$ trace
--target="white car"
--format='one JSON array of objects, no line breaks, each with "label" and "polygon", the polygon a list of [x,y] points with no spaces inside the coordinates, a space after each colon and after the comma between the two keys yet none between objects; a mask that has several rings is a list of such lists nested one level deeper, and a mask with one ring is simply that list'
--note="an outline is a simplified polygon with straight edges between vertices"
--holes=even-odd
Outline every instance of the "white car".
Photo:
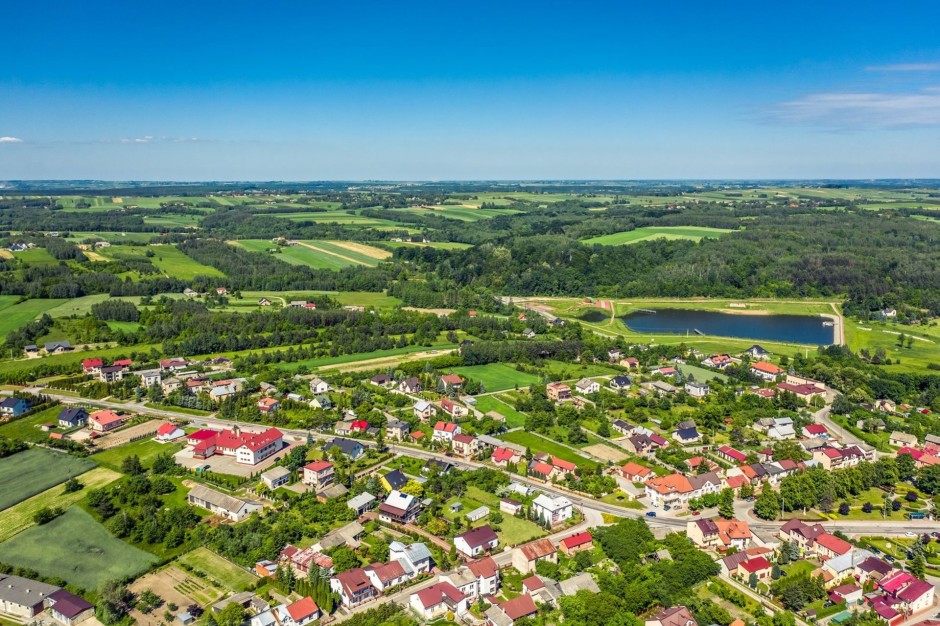
[{"label": "white car", "polygon": [[911,531],[909,531],[905,533],[905,536],[909,537],[913,537],[912,538],[917,536],[917,534]]}]

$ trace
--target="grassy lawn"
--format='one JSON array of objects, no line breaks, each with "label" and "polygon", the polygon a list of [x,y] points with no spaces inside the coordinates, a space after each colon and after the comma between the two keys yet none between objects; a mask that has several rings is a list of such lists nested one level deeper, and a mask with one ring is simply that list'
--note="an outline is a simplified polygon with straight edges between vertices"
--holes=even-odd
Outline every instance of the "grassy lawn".
[{"label": "grassy lawn", "polygon": [[184,447],[184,443],[160,443],[150,438],[146,438],[97,453],[89,457],[104,466],[119,470],[122,462],[125,457],[137,455],[145,468],[149,468],[157,457],[163,453],[174,454]]},{"label": "grassy lawn", "polygon": [[96,462],[43,448],[31,448],[31,449],[0,459],[0,511],[44,491],[67,480],[68,478],[82,474],[95,467]]},{"label": "grassy lawn", "polygon": [[506,419],[506,427],[513,428],[524,425],[526,417],[524,414],[518,411],[498,395],[484,395],[476,398],[477,401],[476,408],[484,413],[494,411],[503,415]]},{"label": "grassy lawn", "polygon": [[59,577],[77,586],[89,589],[96,589],[106,581],[136,575],[151,567],[157,558],[116,538],[80,507],[71,507],[61,516],[41,527],[29,528],[0,545],[0,561],[22,567],[33,569],[46,576]]},{"label": "grassy lawn", "polygon": [[206,574],[209,578],[217,581],[227,588],[233,591],[244,591],[258,580],[256,576],[204,547],[200,547],[179,557],[179,562],[185,564],[195,570]]},{"label": "grassy lawn", "polygon": [[618,490],[601,498],[600,501],[606,503],[624,507],[625,508],[641,510],[646,508],[645,506],[631,497]]},{"label": "grassy lawn", "polygon": [[[499,511],[499,498],[493,494],[485,492],[474,486],[469,486],[465,497],[451,499],[445,503],[443,515],[451,520],[463,516],[482,505],[487,507],[492,511]],[[544,530],[532,522],[503,513],[503,522],[499,525],[500,529],[498,533],[501,545],[518,545],[545,534]],[[463,504],[463,509],[455,514],[448,509],[452,503],[459,501]],[[489,523],[485,518],[473,524],[473,526],[479,526]]]},{"label": "grassy lawn", "polygon": [[580,467],[593,469],[598,463],[585,458],[563,446],[535,434],[523,431],[515,431],[501,435],[500,438],[509,442],[529,447],[534,452],[545,452],[562,459],[574,463]]},{"label": "grassy lawn", "polygon": [[725,382],[728,380],[727,376],[718,372],[697,366],[693,365],[685,364],[676,366],[686,376],[693,375],[696,381],[705,382],[715,379]]},{"label": "grassy lawn", "polygon": [[14,253],[14,257],[29,265],[53,265],[59,262],[44,248],[36,247],[20,252]]},{"label": "grassy lawn", "polygon": [[71,493],[65,493],[63,484],[57,485],[0,512],[0,543],[9,539],[20,532],[34,525],[33,517],[40,509],[56,506],[65,509],[84,498],[89,490],[105,486],[120,478],[122,474],[106,468],[98,467],[76,477],[85,486],[82,490]]},{"label": "grassy lawn", "polygon": [[202,264],[187,256],[175,246],[161,246],[153,248],[155,256],[150,259],[153,264],[167,275],[181,279],[186,280],[201,276],[224,277],[223,273],[216,268]]},{"label": "grassy lawn", "polygon": [[[878,348],[883,349],[887,358],[892,359],[892,364],[883,366],[886,370],[900,372],[922,372],[929,363],[940,364],[940,327],[910,326],[880,322],[867,322],[860,323],[854,320],[846,319],[846,340],[850,348],[855,352],[865,348],[873,355]],[[899,333],[914,337],[910,348],[898,346]]]},{"label": "grassy lawn", "polygon": [[502,391],[519,387],[525,387],[540,381],[538,376],[524,372],[517,371],[514,367],[501,363],[490,363],[492,364],[460,367],[454,368],[454,373],[482,382],[487,392]]},{"label": "grassy lawn", "polygon": [[554,360],[550,360],[543,363],[542,369],[553,376],[559,377],[564,380],[568,380],[579,379],[585,377],[602,376],[620,373],[602,364],[592,363],[570,363]]},{"label": "grassy lawn", "polygon": [[62,407],[56,406],[23,418],[18,419],[0,426],[0,435],[8,438],[32,442],[42,442],[48,440],[50,433],[41,430],[40,425],[46,423],[56,423],[56,432],[63,430],[58,426],[57,417]]},{"label": "grassy lawn", "polygon": [[656,226],[639,228],[631,231],[625,231],[583,240],[585,244],[614,245],[627,245],[655,239],[679,239],[699,241],[703,238],[717,238],[721,235],[733,231],[725,229],[702,227],[684,227]]},{"label": "grassy lawn", "polygon": [[5,337],[12,331],[17,329],[40,317],[43,313],[66,302],[62,299],[30,299],[18,304],[14,304],[4,307],[0,316],[0,336]]},{"label": "grassy lawn", "polygon": [[887,539],[880,537],[862,536],[860,541],[863,545],[866,543],[891,556],[897,559],[901,559],[905,558],[908,547],[917,539],[911,538],[895,538]]}]

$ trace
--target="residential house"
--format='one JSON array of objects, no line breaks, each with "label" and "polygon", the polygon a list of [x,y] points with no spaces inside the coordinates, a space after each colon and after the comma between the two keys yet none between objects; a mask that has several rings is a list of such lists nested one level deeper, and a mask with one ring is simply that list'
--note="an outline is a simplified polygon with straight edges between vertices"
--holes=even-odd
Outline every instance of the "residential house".
[{"label": "residential house", "polygon": [[749,583],[752,575],[754,575],[758,581],[770,580],[773,565],[764,556],[759,556],[742,561],[734,574]]},{"label": "residential house", "polygon": [[419,574],[430,572],[432,559],[431,553],[424,543],[417,542],[407,545],[397,541],[392,541],[389,545],[389,557],[390,561],[396,561],[401,564],[409,575],[413,577]]},{"label": "residential house", "polygon": [[645,620],[644,626],[699,626],[689,610],[684,606],[675,606],[666,609]]},{"label": "residential house", "polygon": [[103,359],[99,358],[88,358],[81,361],[82,370],[84,375],[96,375],[103,365]]},{"label": "residential house", "polygon": [[829,437],[829,434],[826,428],[823,424],[816,423],[812,423],[802,427],[802,435],[806,438],[820,438],[824,439]]},{"label": "residential house", "polygon": [[88,424],[91,430],[100,433],[111,431],[123,425],[125,418],[110,410],[101,410],[90,414],[88,418]]},{"label": "residential house", "polygon": [[386,522],[400,524],[408,524],[413,523],[423,508],[420,501],[414,496],[403,493],[397,490],[392,490],[378,509],[379,519]]},{"label": "residential house", "polygon": [[828,446],[813,451],[813,460],[818,462],[821,466],[827,470],[834,470],[857,466],[861,461],[868,460],[869,455],[857,446],[849,446],[842,448],[838,448],[834,446]]},{"label": "residential house", "polygon": [[632,435],[623,443],[624,447],[633,452],[645,456],[652,456],[658,448],[668,447],[668,443],[662,436],[655,434],[638,433]]},{"label": "residential house", "polygon": [[545,494],[539,494],[532,503],[532,511],[536,518],[553,526],[560,524],[571,518],[573,514],[573,507],[571,502],[565,496],[551,497]]},{"label": "residential house", "polygon": [[782,417],[780,418],[775,418],[773,426],[769,427],[767,431],[768,437],[773,440],[782,440],[795,438],[796,434],[793,425],[793,420],[788,417]]},{"label": "residential house", "polygon": [[258,400],[256,404],[257,407],[261,413],[266,414],[274,413],[280,409],[280,404],[277,399],[269,397],[265,397]]},{"label": "residential house", "polygon": [[323,460],[318,460],[310,463],[304,466],[302,472],[302,482],[307,485],[313,486],[316,490],[322,489],[334,483],[334,474],[335,470],[334,466],[331,462]]},{"label": "residential house", "polygon": [[553,563],[557,563],[557,553],[555,548],[551,541],[543,538],[522,545],[515,548],[512,554],[512,565],[521,573],[526,574],[535,570],[536,563],[540,561],[548,561]]},{"label": "residential house", "polygon": [[571,389],[569,385],[561,382],[553,382],[546,385],[546,395],[548,399],[557,402],[563,402],[571,399]]},{"label": "residential house", "polygon": [[440,580],[448,582],[455,586],[470,600],[479,596],[489,597],[498,593],[500,580],[499,569],[494,560],[489,556],[469,561],[464,565],[440,576]]},{"label": "residential house", "polygon": [[330,385],[325,381],[317,377],[315,377],[309,381],[309,389],[311,393],[317,395],[324,394],[330,391]]},{"label": "residential house", "polygon": [[446,374],[441,377],[441,381],[443,384],[446,390],[458,390],[462,387],[464,382],[462,378],[458,375],[454,374]]},{"label": "residential house", "polygon": [[886,576],[893,569],[891,565],[885,561],[874,556],[870,556],[856,565],[856,575],[860,584],[866,584],[872,581],[876,583]]},{"label": "residential house", "polygon": [[757,361],[750,364],[750,373],[758,377],[767,382],[775,382],[782,376],[785,374],[785,370],[774,364],[766,361]]},{"label": "residential house", "polygon": [[889,437],[889,445],[901,448],[902,447],[908,447],[913,448],[918,445],[918,440],[916,436],[909,433],[905,433],[900,431],[893,431]]},{"label": "residential house", "polygon": [[157,429],[156,440],[163,442],[167,442],[175,440],[185,436],[185,431],[174,424],[170,423],[164,423]]},{"label": "residential house", "polygon": [[616,419],[611,425],[613,429],[622,435],[627,436],[631,434],[636,427],[628,422],[624,420],[620,419]]},{"label": "residential house", "polygon": [[314,578],[318,577],[322,571],[333,573],[333,560],[328,556],[322,553],[318,547],[309,547],[304,550],[289,544],[280,552],[279,562],[292,570],[297,577],[308,578],[312,572]]},{"label": "residential house", "polygon": [[88,413],[83,407],[63,407],[60,411],[57,417],[58,424],[64,428],[73,428],[85,425],[88,419]]},{"label": "residential house", "polygon": [[723,370],[733,364],[733,359],[727,354],[715,354],[702,361],[702,365],[716,369]]},{"label": "residential house", "polygon": [[370,384],[377,386],[384,387],[388,387],[394,383],[394,381],[391,377],[386,374],[379,374],[370,378]]},{"label": "residential house", "polygon": [[54,341],[45,343],[43,349],[46,354],[61,354],[74,350],[69,341]]},{"label": "residential house", "polygon": [[[830,575],[832,583],[836,583],[849,577],[861,577],[859,573],[858,566],[867,560],[875,556],[869,550],[854,548],[850,545],[850,549],[840,555],[826,558],[823,563],[822,570]],[[818,545],[817,547],[817,554],[821,553]]]},{"label": "residential house", "polygon": [[380,482],[385,490],[388,492],[395,490],[400,490],[410,481],[401,469],[395,469],[380,477]]},{"label": "residential house", "polygon": [[397,587],[411,578],[411,577],[400,562],[395,561],[391,561],[387,563],[378,563],[372,564],[364,568],[365,573],[379,593],[384,593],[387,589]]},{"label": "residential house", "polygon": [[498,538],[495,532],[489,525],[484,525],[465,532],[454,537],[454,545],[458,553],[467,558],[475,558],[491,551],[497,547],[498,543]]},{"label": "residential house", "polygon": [[746,461],[746,454],[727,445],[721,445],[715,452],[718,457],[730,462],[743,463]]},{"label": "residential house", "polygon": [[504,468],[510,465],[515,466],[522,460],[522,456],[517,452],[509,448],[501,447],[494,447],[491,454],[491,462],[496,466]]},{"label": "residential house", "polygon": [[429,402],[423,400],[419,400],[414,405],[413,409],[414,415],[423,421],[427,421],[437,413],[436,407]]},{"label": "residential house", "polygon": [[453,451],[457,454],[465,457],[469,457],[475,455],[483,449],[483,443],[477,438],[467,434],[462,433],[454,436],[452,440]]},{"label": "residential house", "polygon": [[701,475],[687,477],[682,474],[677,473],[648,480],[645,485],[645,492],[652,506],[656,507],[663,506],[677,507],[687,504],[689,500],[697,498],[710,493],[719,493],[722,487],[722,479],[714,472],[709,472]]},{"label": "residential house", "polygon": [[766,360],[770,358],[770,354],[763,348],[759,345],[755,344],[744,353],[752,359]]},{"label": "residential house", "polygon": [[248,517],[251,513],[261,510],[262,504],[224,494],[197,483],[189,492],[187,498],[190,505],[198,506],[227,519],[234,522],[238,522]]},{"label": "residential house", "polygon": [[19,621],[33,618],[45,609],[45,600],[60,589],[56,586],[10,574],[0,574],[0,614],[5,614],[17,617]]},{"label": "residential house", "polygon": [[468,598],[449,582],[439,582],[431,586],[410,595],[409,605],[424,621],[433,621],[449,613],[458,616],[462,616],[468,612]]},{"label": "residential house", "polygon": [[826,532],[821,524],[807,524],[798,519],[791,519],[782,525],[779,531],[779,535],[782,540],[796,544],[802,552],[813,551],[816,538]]},{"label": "residential house", "polygon": [[629,376],[623,375],[619,375],[612,378],[608,384],[611,389],[618,391],[629,389],[632,385],[632,381]]},{"label": "residential house", "polygon": [[354,568],[335,575],[331,577],[330,582],[331,591],[339,595],[342,605],[348,608],[358,606],[373,599],[377,596],[377,591],[363,568]]},{"label": "residential house", "polygon": [[161,385],[162,381],[162,372],[158,369],[154,369],[152,370],[144,370],[137,373],[141,381],[141,387],[149,388],[155,385]]},{"label": "residential house", "polygon": [[621,360],[620,363],[621,367],[624,367],[628,369],[639,369],[640,365],[638,360],[634,357],[628,357]]},{"label": "residential house", "polygon": [[863,599],[863,591],[861,587],[855,584],[845,584],[836,587],[829,592],[828,597],[833,604],[844,604],[847,608],[856,605]]},{"label": "residential house", "polygon": [[337,437],[322,447],[323,452],[327,452],[333,448],[339,448],[345,456],[354,461],[361,457],[365,450],[363,445],[356,441]]},{"label": "residential house", "polygon": [[347,502],[347,507],[354,511],[357,515],[361,516],[373,507],[376,500],[376,497],[366,491],[360,494],[351,498]]},{"label": "residential house", "polygon": [[386,422],[385,431],[386,429],[386,437],[394,440],[403,441],[407,438],[410,433],[410,425],[402,420],[392,419]]},{"label": "residential house", "polygon": [[502,498],[500,501],[500,511],[508,514],[514,516],[518,515],[522,511],[523,504],[515,499],[509,498]]},{"label": "residential house", "polygon": [[897,610],[908,615],[915,614],[932,607],[934,603],[935,589],[933,585],[915,577],[907,571],[897,570],[882,579],[878,584],[879,589],[883,592],[884,601]]},{"label": "residential house", "polygon": [[800,384],[796,385],[788,382],[777,383],[776,387],[779,391],[783,391],[792,393],[805,402],[811,403],[816,397],[823,398],[825,393],[824,390],[812,384]]},{"label": "residential house", "polygon": [[621,475],[627,480],[636,483],[643,483],[647,480],[655,475],[650,469],[634,462],[627,462],[621,469]]},{"label": "residential house", "polygon": [[687,394],[692,397],[699,398],[706,397],[709,393],[709,387],[706,383],[694,382],[687,382],[684,387]]},{"label": "residential house", "polygon": [[657,380],[657,381],[642,383],[642,387],[647,390],[658,394],[667,395],[675,394],[678,390],[676,387],[666,382]]},{"label": "residential house", "polygon": [[535,616],[539,610],[530,595],[523,594],[512,599],[492,606],[487,610],[485,614],[488,626],[511,626],[519,619]]},{"label": "residential house", "polygon": [[416,377],[410,377],[401,382],[399,389],[405,393],[414,394],[421,393],[423,388],[420,379]]},{"label": "residential house", "polygon": [[447,444],[453,440],[454,436],[461,433],[461,428],[458,424],[451,422],[438,421],[433,428],[432,441],[439,441]]},{"label": "residential house", "polygon": [[175,371],[185,369],[187,366],[187,362],[185,358],[179,357],[172,358],[161,359],[159,362],[160,369],[164,371]]},{"label": "residential house", "polygon": [[469,409],[459,403],[449,399],[450,398],[443,398],[440,403],[441,409],[448,415],[455,419],[467,416],[469,413]]},{"label": "residential house", "polygon": [[817,556],[823,561],[847,554],[853,550],[852,545],[846,541],[826,532],[816,536],[814,547]]},{"label": "residential house", "polygon": [[702,437],[695,426],[685,428],[677,428],[672,434],[673,439],[684,445],[694,443],[701,440]]},{"label": "residential house", "polygon": [[599,383],[588,378],[583,378],[576,383],[575,387],[578,393],[584,394],[586,395],[599,392],[600,388],[600,384]]},{"label": "residential house", "polygon": [[593,549],[593,539],[590,532],[584,531],[585,532],[576,533],[565,538],[559,542],[559,549],[569,557],[579,552],[585,551],[589,551]]},{"label": "residential house", "polygon": [[745,551],[752,540],[752,535],[747,522],[733,518],[729,520],[721,518],[702,518],[687,522],[687,536],[698,548],[709,548],[721,551],[726,551],[733,548],[738,551]]}]

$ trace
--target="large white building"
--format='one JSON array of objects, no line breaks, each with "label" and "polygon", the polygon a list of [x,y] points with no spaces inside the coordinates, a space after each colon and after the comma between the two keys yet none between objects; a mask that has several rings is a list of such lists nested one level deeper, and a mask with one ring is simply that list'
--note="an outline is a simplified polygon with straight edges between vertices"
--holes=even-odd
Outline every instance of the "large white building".
[{"label": "large white building", "polygon": [[553,498],[541,493],[532,503],[532,510],[536,517],[553,525],[557,525],[569,519],[573,516],[573,507],[571,502],[564,496],[560,496]]}]

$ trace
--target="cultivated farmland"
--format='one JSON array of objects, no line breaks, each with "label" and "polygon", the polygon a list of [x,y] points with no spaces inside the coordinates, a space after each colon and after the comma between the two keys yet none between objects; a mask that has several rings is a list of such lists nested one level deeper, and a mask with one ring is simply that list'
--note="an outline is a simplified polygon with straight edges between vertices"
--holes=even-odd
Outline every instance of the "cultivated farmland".
[{"label": "cultivated farmland", "polygon": [[121,579],[141,573],[157,561],[156,557],[116,538],[81,508],[73,506],[62,515],[42,527],[36,526],[22,532],[0,545],[0,561],[21,567],[33,569],[46,576],[57,577],[82,588],[95,589],[108,580]]},{"label": "cultivated farmland", "polygon": [[680,227],[658,226],[656,227],[647,227],[600,236],[584,240],[585,244],[614,245],[627,245],[657,239],[681,239],[699,241],[704,238],[716,238],[731,231],[727,229],[723,229],[703,227]]},{"label": "cultivated farmland", "polygon": [[0,511],[65,481],[69,478],[83,473],[95,467],[95,462],[44,448],[32,448],[25,451],[0,459]]}]

